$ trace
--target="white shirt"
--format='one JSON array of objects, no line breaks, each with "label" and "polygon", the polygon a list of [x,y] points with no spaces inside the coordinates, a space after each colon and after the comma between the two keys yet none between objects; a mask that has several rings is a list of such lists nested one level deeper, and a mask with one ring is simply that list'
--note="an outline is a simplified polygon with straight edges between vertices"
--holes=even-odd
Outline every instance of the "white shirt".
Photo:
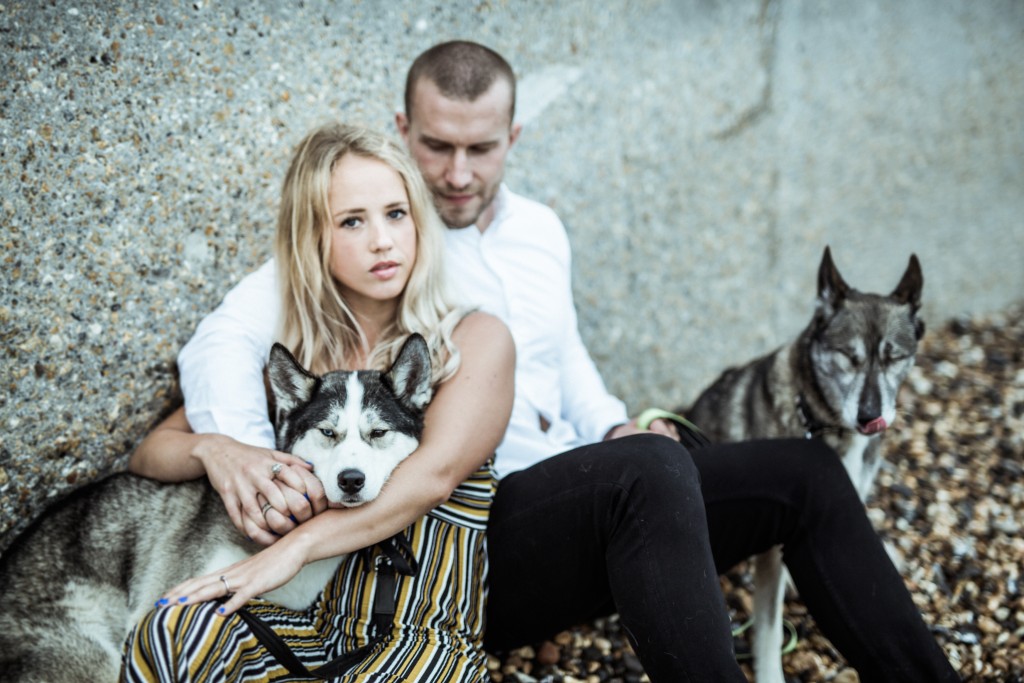
[{"label": "white shirt", "polygon": [[[518,470],[571,448],[600,440],[614,426],[628,421],[624,404],[609,394],[580,338],[571,287],[571,251],[564,227],[551,208],[514,194],[502,185],[495,202],[495,219],[483,233],[474,227],[446,230],[446,266],[454,294],[463,304],[474,305],[506,322],[516,344],[515,399],[509,426],[497,452],[496,465],[499,475]],[[178,361],[188,420],[194,431],[223,433],[245,443],[273,448],[273,430],[268,418],[262,371],[276,335],[281,306],[275,266],[272,259],[233,288],[216,310],[204,319],[179,355]]]}]

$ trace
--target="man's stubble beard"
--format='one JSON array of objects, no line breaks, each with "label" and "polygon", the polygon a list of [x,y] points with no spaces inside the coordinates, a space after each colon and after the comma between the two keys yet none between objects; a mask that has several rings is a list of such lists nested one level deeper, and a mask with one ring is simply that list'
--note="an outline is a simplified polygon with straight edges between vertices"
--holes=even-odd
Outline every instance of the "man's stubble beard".
[{"label": "man's stubble beard", "polygon": [[493,188],[489,195],[478,211],[473,214],[471,219],[453,219],[443,211],[441,205],[442,201],[439,193],[432,193],[435,206],[442,220],[449,229],[462,229],[476,225],[479,221],[481,216],[491,208],[496,200],[501,180]]}]

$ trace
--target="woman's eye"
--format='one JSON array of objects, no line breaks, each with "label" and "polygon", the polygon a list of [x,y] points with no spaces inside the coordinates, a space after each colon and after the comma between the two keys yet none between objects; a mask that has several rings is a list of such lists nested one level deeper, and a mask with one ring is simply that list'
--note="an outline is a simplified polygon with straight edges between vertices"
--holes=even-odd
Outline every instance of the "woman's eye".
[{"label": "woman's eye", "polygon": [[343,228],[348,228],[350,229],[358,227],[361,223],[360,219],[355,217],[350,217],[341,221],[339,225]]},{"label": "woman's eye", "polygon": [[383,437],[387,432],[387,430],[381,429],[374,429],[370,431],[369,435],[371,439],[377,439]]},{"label": "woman's eye", "polygon": [[325,428],[321,428],[320,431],[325,437],[333,439],[336,435],[335,431],[330,429]]},{"label": "woman's eye", "polygon": [[393,209],[388,213],[388,217],[392,220],[398,220],[405,217],[407,215],[407,211],[403,209]]}]

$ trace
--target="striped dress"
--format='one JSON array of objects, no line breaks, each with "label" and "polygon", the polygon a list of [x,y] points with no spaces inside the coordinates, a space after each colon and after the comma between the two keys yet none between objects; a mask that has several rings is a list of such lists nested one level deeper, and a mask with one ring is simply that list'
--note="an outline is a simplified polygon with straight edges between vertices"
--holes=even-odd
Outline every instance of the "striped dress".
[{"label": "striped dress", "polygon": [[[420,569],[413,577],[399,575],[395,619],[389,635],[361,662],[335,681],[343,683],[396,683],[400,681],[487,682],[486,657],[482,647],[487,562],[485,531],[496,482],[490,462],[454,490],[449,500],[406,529]],[[122,681],[169,681],[195,683],[233,681],[285,681],[310,680],[295,677],[268,652],[238,616],[216,616],[216,601],[194,605],[165,607],[153,610],[134,628],[126,643],[121,676]],[[371,641],[375,574],[358,552],[348,556],[314,604],[304,612],[292,611],[261,599],[250,601],[248,609],[274,628],[309,670]]]}]

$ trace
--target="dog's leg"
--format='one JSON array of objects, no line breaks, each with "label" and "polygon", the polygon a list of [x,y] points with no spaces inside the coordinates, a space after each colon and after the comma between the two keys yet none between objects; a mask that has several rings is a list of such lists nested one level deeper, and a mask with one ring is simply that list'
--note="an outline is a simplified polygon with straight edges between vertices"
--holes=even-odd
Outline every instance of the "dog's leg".
[{"label": "dog's leg", "polygon": [[[882,463],[880,443],[876,442],[866,449],[861,474],[861,481],[856,485],[862,501],[866,502],[872,491],[874,482]],[[901,551],[888,539],[883,539],[883,545],[894,567],[902,574],[904,569],[905,559]]]},{"label": "dog's leg", "polygon": [[861,475],[861,485],[859,489],[862,501],[866,501],[872,491],[874,482],[882,463],[882,451],[880,438],[876,437],[869,444],[866,448],[863,457],[863,463]]},{"label": "dog's leg", "polygon": [[781,655],[783,635],[782,618],[783,596],[783,569],[781,547],[776,546],[755,558],[754,623],[754,638],[753,649],[755,678],[758,683],[785,683]]},{"label": "dog's leg", "polygon": [[862,501],[866,503],[868,498],[871,494],[875,477],[879,468],[879,460],[872,463],[866,463],[862,466],[861,473],[861,478],[857,487],[859,495]]},{"label": "dog's leg", "polygon": [[842,451],[842,462],[862,502],[866,502],[879,464],[877,438],[873,442],[871,438],[857,434],[848,442],[844,452]]}]

